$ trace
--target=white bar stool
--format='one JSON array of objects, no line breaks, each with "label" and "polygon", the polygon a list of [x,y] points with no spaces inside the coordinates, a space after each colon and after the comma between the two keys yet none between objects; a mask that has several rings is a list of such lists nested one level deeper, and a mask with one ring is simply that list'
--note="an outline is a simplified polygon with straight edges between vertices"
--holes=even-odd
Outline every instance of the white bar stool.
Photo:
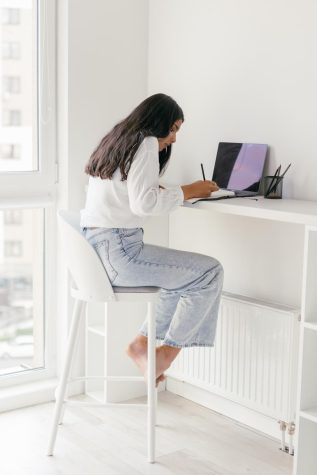
[{"label": "white bar stool", "polygon": [[[53,455],[57,433],[58,425],[62,423],[63,411],[66,403],[71,403],[76,405],[105,407],[123,405],[119,403],[92,403],[69,401],[67,397],[67,385],[72,381],[89,379],[84,376],[72,379],[70,375],[76,340],[78,335],[79,324],[85,309],[87,302],[147,302],[148,338],[148,364],[147,387],[147,404],[140,404],[148,409],[147,421],[148,461],[153,464],[155,460],[155,428],[157,392],[156,387],[156,351],[155,303],[160,289],[155,287],[112,287],[101,261],[93,248],[81,233],[79,213],[62,210],[58,212],[60,232],[66,263],[76,287],[71,289],[71,294],[75,300],[74,308],[69,333],[67,350],[59,384],[56,391],[56,401],[47,455]],[[107,377],[101,376],[95,379],[118,381],[140,381],[144,382],[144,378],[140,376]],[[136,406],[129,403],[124,406]]]}]

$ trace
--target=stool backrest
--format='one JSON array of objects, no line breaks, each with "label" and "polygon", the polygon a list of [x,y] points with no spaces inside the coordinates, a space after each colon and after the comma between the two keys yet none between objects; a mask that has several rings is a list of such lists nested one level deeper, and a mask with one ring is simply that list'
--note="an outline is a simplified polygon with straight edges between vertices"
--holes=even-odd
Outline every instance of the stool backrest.
[{"label": "stool backrest", "polygon": [[70,273],[78,290],[85,300],[100,301],[113,300],[115,297],[112,287],[105,269],[97,254],[81,232],[80,223],[80,213],[61,209],[58,213],[60,234],[66,263]]}]

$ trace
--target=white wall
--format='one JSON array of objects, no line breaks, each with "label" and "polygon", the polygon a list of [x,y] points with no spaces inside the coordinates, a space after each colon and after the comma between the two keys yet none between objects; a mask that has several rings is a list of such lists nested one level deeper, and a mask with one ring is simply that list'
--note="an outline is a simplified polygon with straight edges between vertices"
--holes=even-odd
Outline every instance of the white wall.
[{"label": "white wall", "polygon": [[269,172],[273,172],[280,162],[283,168],[291,161],[292,166],[285,180],[285,197],[317,200],[317,188],[315,184],[317,172],[315,141],[317,98],[317,66],[316,57],[317,31],[316,27],[317,7],[315,0],[195,0],[150,0],[149,47],[149,89],[151,93],[163,91],[172,95],[184,109],[186,121],[180,134],[168,175],[172,182],[180,178],[185,182],[201,178],[199,165],[201,161],[205,164],[206,175],[210,177],[219,141],[251,141],[270,144]]},{"label": "white wall", "polygon": [[147,95],[147,53],[148,9],[146,0],[118,0],[112,1],[98,0],[88,1],[69,0],[68,17],[68,119],[69,141],[69,162],[70,168],[69,183],[72,194],[72,207],[83,206],[84,197],[82,191],[88,177],[83,174],[84,166],[99,141],[113,125],[124,117]]},{"label": "white wall", "polygon": [[266,220],[209,212],[205,210],[196,210],[183,208],[172,213],[170,217],[170,247],[214,256],[222,263],[225,272],[224,289],[234,293],[268,301],[293,306],[299,308],[301,299],[301,281],[304,243],[304,226],[286,223],[272,222]]},{"label": "white wall", "polygon": [[[285,178],[284,197],[317,200],[315,140],[317,98],[317,64],[315,59],[317,3],[312,0],[266,0],[160,0],[150,0],[149,41],[149,93],[163,91],[173,96],[184,109],[185,122],[178,136],[169,168],[166,174],[166,181],[187,183],[201,178],[200,162],[204,163],[207,178],[211,178],[218,141],[249,141],[269,144],[270,150],[267,172],[272,173],[281,162],[283,168],[292,161],[292,166]],[[225,270],[225,289],[252,296],[294,305],[300,303],[301,277],[301,266],[303,230],[296,227],[279,225],[259,220],[242,219],[198,212],[191,216],[180,211],[170,215],[170,246],[216,256],[223,263]]]}]

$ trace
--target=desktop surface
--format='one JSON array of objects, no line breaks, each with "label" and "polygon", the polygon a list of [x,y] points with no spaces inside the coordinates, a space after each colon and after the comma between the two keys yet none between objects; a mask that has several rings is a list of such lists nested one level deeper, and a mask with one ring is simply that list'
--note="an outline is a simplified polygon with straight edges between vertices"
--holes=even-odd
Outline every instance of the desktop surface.
[{"label": "desktop surface", "polygon": [[276,221],[280,221],[300,224],[317,226],[317,201],[309,201],[288,199],[274,200],[267,199],[262,196],[257,197],[239,198],[220,200],[200,201],[194,204],[184,202],[184,206],[193,209],[212,211],[263,219],[270,219]]}]

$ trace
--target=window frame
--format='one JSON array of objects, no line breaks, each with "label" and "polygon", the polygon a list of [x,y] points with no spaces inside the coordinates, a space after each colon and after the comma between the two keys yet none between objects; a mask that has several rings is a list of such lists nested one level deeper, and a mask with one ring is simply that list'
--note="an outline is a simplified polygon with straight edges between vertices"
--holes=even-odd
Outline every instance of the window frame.
[{"label": "window frame", "polygon": [[56,283],[56,199],[57,174],[56,139],[56,0],[37,0],[37,28],[36,35],[38,39],[37,43],[38,115],[38,139],[37,144],[39,169],[35,171],[28,171],[0,172],[0,209],[42,208],[44,212],[43,224],[44,248],[44,316],[44,368],[26,370],[21,372],[0,376],[0,388],[4,388],[48,379],[56,376],[56,331],[54,322],[56,314],[56,296],[54,290]]}]

